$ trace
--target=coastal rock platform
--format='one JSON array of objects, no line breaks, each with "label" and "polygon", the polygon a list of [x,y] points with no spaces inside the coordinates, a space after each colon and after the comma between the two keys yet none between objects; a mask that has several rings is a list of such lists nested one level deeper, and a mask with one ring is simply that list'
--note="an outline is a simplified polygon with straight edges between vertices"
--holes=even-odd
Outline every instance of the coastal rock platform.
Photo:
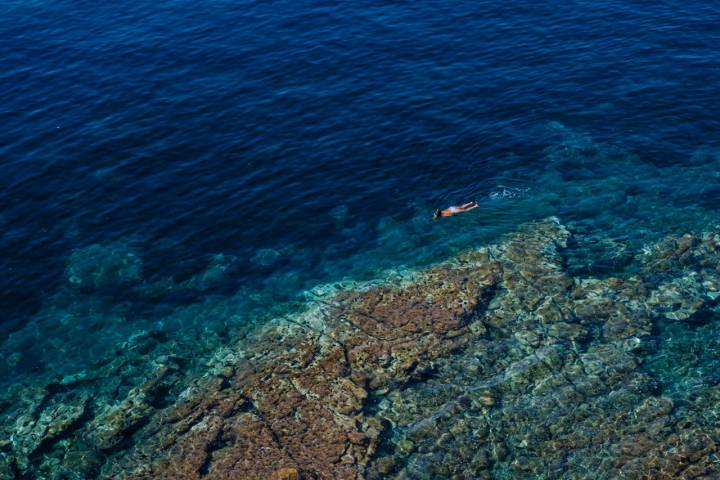
[{"label": "coastal rock platform", "polygon": [[211,479],[465,479],[524,478],[663,479],[720,477],[720,388],[718,336],[720,329],[720,232],[669,237],[637,253],[621,272],[575,275],[567,268],[563,252],[574,233],[553,218],[523,226],[494,245],[476,249],[399,279],[352,285],[309,297],[305,308],[261,326],[252,342],[245,338],[219,348],[201,375],[183,376],[183,360],[169,347],[154,350],[151,366],[112,404],[91,396],[88,385],[122,371],[124,366],[109,362],[93,374],[7,394],[1,401],[0,478]]}]

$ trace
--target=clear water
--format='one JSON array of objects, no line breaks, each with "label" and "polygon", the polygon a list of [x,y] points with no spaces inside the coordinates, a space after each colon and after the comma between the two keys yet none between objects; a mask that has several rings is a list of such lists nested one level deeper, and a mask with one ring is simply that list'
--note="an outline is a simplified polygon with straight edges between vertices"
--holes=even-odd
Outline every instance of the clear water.
[{"label": "clear water", "polygon": [[[568,255],[570,270],[600,276],[623,270],[633,254],[665,234],[707,229],[719,222],[720,188],[720,52],[720,8],[711,2],[670,1],[655,5],[617,0],[560,2],[415,1],[411,2],[190,2],[185,0],[145,2],[9,1],[0,4],[0,119],[0,272],[0,383],[4,388],[72,375],[122,353],[130,341],[152,332],[153,345],[190,346],[197,361],[235,336],[293,306],[303,292],[329,282],[369,279],[447,259],[460,250],[494,241],[523,222],[554,215],[581,234]],[[479,211],[440,222],[430,220],[432,209],[471,200],[479,201]]]}]

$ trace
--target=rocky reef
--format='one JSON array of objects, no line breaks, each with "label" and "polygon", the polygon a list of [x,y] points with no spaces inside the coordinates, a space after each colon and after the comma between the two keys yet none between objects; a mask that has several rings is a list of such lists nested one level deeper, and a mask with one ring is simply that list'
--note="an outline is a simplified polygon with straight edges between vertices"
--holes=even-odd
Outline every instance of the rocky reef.
[{"label": "rocky reef", "polygon": [[[576,254],[569,263],[566,253],[569,243],[582,246],[583,237],[552,218],[523,226],[494,245],[471,250],[441,264],[397,278],[311,292],[303,309],[265,324],[249,338],[236,339],[217,350],[199,375],[184,375],[186,361],[170,343],[162,348],[143,347],[152,337],[136,339],[138,351],[148,353],[140,370],[121,356],[80,376],[8,392],[0,401],[0,478],[85,479],[340,479],[617,478],[638,479],[719,478],[720,356],[715,339],[720,329],[720,231],[666,238],[633,255],[610,241],[603,248],[609,258],[624,257],[614,268],[603,268],[603,276],[584,275]],[[91,386],[116,380],[114,396],[93,397]],[[77,275],[82,285],[98,285],[98,278]],[[137,268],[124,257],[115,263]]]}]

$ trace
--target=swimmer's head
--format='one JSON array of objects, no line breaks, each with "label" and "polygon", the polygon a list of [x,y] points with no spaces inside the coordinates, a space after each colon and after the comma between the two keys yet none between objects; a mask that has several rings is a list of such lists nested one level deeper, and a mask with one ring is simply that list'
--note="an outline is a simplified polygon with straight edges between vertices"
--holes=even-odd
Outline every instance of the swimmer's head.
[{"label": "swimmer's head", "polygon": [[441,210],[439,209],[435,209],[435,211],[433,213],[433,219],[435,220],[441,217]]}]

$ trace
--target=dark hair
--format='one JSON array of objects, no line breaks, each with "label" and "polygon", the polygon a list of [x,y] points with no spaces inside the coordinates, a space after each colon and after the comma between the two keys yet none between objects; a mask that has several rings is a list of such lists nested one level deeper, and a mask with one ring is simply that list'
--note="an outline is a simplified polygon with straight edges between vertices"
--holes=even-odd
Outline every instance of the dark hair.
[{"label": "dark hair", "polygon": [[436,219],[440,217],[442,212],[441,211],[440,209],[435,209],[435,211],[433,213],[433,219]]}]

